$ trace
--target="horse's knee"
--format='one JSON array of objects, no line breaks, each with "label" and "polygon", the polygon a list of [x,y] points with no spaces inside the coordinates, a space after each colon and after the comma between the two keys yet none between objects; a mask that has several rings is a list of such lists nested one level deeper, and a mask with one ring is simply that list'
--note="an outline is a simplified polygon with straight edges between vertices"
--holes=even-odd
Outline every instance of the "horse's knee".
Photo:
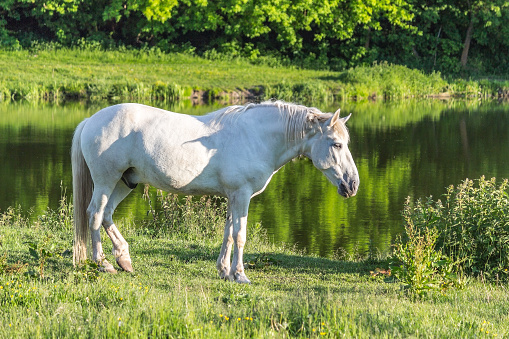
[{"label": "horse's knee", "polygon": [[229,235],[231,236],[226,237],[224,240],[225,247],[226,246],[230,246],[234,243],[234,239],[233,236]]},{"label": "horse's knee", "polygon": [[246,242],[246,237],[244,233],[242,232],[235,232],[233,236],[232,241],[238,248],[243,248]]}]

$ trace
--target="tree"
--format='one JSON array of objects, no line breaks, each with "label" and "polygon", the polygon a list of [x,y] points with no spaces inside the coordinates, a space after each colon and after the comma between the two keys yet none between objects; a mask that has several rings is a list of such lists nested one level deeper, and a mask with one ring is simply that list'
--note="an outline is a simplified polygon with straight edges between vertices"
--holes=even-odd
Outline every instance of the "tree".
[{"label": "tree", "polygon": [[474,30],[479,31],[486,27],[493,26],[497,27],[501,25],[500,17],[502,16],[502,11],[509,6],[508,2],[501,0],[491,0],[487,1],[483,0],[468,0],[464,1],[459,1],[456,3],[461,14],[468,18],[468,25],[466,29],[465,39],[463,44],[463,48],[460,60],[462,67],[466,67],[472,38],[482,36],[482,31],[474,35]]}]

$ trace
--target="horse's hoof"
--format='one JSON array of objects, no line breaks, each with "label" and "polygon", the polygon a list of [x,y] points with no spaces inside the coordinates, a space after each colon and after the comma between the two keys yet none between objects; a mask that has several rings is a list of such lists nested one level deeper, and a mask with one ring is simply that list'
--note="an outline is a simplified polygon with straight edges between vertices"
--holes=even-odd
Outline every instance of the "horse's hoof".
[{"label": "horse's hoof", "polygon": [[223,269],[218,271],[219,277],[222,279],[227,280],[231,279],[229,277],[229,273],[230,269],[229,268],[227,269]]},{"label": "horse's hoof", "polygon": [[235,274],[235,279],[233,280],[237,283],[244,284],[251,284],[251,282],[247,277],[245,274],[237,274],[239,273]]},{"label": "horse's hoof", "polygon": [[112,274],[116,274],[117,272],[115,268],[109,262],[105,260],[103,260],[101,264],[99,266],[99,271],[104,272],[110,273]]},{"label": "horse's hoof", "polygon": [[119,256],[116,260],[117,264],[125,271],[128,272],[133,272],[133,268],[132,267],[130,258],[120,257]]}]

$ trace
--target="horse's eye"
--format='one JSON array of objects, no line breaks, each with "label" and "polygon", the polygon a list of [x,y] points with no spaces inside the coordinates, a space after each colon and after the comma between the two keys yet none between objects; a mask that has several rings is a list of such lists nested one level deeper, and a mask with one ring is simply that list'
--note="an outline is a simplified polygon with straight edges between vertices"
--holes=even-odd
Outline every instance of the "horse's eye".
[{"label": "horse's eye", "polygon": [[341,149],[342,148],[342,144],[340,143],[334,143],[333,146],[334,148]]}]

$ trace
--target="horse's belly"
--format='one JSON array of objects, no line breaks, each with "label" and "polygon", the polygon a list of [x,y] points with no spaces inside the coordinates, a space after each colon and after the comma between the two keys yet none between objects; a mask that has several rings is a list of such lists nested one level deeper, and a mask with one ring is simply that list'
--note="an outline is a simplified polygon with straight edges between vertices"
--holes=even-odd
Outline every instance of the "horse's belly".
[{"label": "horse's belly", "polygon": [[167,180],[162,181],[158,180],[154,182],[146,182],[153,186],[168,192],[185,194],[186,195],[213,195],[226,196],[221,186],[217,186],[217,181],[209,180],[204,181],[199,179],[195,179],[189,182],[181,178],[167,177]]},{"label": "horse's belly", "polygon": [[148,158],[144,161],[140,161],[138,166],[133,169],[134,175],[132,180],[149,184],[165,191],[193,195],[206,194],[225,195],[219,182],[218,172],[214,163],[214,151],[194,150],[187,150],[187,152],[167,152],[158,156]]}]

